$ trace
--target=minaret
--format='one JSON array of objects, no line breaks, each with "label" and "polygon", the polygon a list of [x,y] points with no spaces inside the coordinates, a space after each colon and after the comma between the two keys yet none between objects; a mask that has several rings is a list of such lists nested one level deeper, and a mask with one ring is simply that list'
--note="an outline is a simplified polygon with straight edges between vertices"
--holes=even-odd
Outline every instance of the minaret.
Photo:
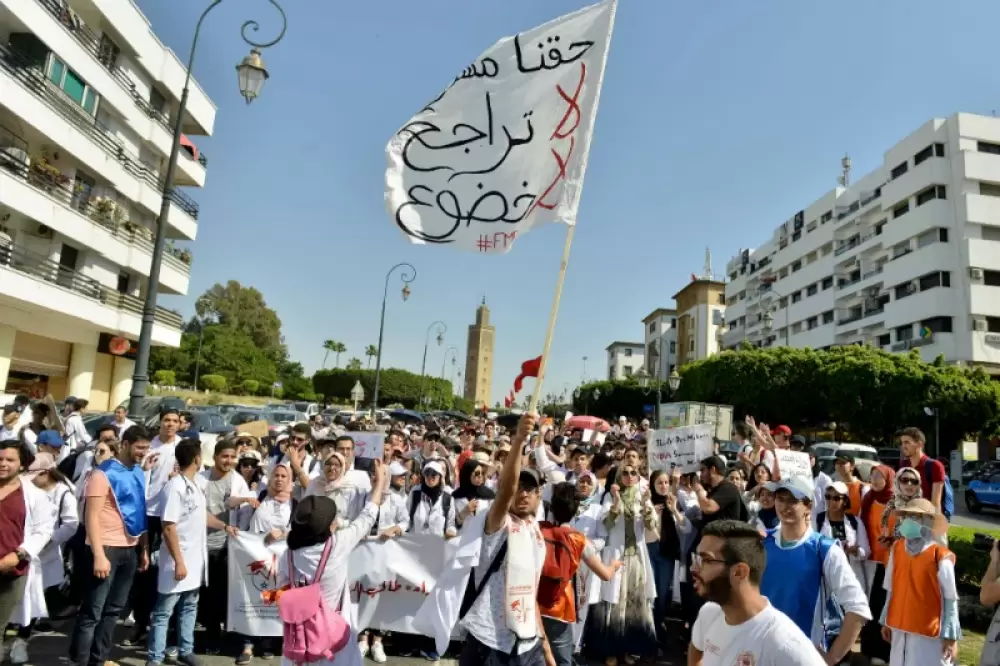
[{"label": "minaret", "polygon": [[475,323],[469,326],[468,334],[467,355],[465,378],[464,397],[468,400],[473,401],[477,407],[490,406],[490,394],[491,390],[495,335],[495,329],[489,322],[490,311],[486,304],[486,299],[484,295],[481,305],[476,312]]}]

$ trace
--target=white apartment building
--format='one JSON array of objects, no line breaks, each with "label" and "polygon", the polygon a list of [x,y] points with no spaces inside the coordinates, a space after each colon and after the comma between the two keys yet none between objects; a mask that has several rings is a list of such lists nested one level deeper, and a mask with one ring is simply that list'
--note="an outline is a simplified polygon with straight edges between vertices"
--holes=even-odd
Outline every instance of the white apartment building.
[{"label": "white apartment building", "polygon": [[632,376],[644,367],[644,345],[640,343],[615,341],[606,348],[607,354],[608,380],[620,380]]},{"label": "white apartment building", "polygon": [[675,309],[669,308],[657,308],[643,319],[645,371],[649,376],[665,380],[675,368],[677,364],[676,334],[677,324],[677,313]]},{"label": "white apartment building", "polygon": [[[993,374],[1000,374],[1000,118],[960,113],[945,119],[932,119],[886,152],[882,166],[845,187],[838,187],[790,217],[756,250],[741,250],[727,265],[725,346],[732,349],[745,340],[757,345],[786,344],[817,349],[849,344],[872,344],[894,352],[917,348],[925,361],[943,354],[946,361],[980,365]],[[765,331],[764,311],[771,309],[771,331]]]},{"label": "white apartment building", "polygon": [[[151,260],[153,230],[164,189],[164,177],[185,71],[181,61],[155,37],[146,18],[130,0],[0,0],[0,392],[90,399],[91,409],[108,409],[128,397]],[[161,294],[183,295],[188,291],[192,242],[198,229],[198,205],[181,190],[173,191],[167,220],[168,249],[161,270]],[[201,88],[193,83],[182,127],[185,133],[175,181],[178,186],[203,187],[207,162],[189,137],[211,134],[217,110]],[[182,320],[178,313],[158,307],[152,338],[155,345],[179,346]]]}]

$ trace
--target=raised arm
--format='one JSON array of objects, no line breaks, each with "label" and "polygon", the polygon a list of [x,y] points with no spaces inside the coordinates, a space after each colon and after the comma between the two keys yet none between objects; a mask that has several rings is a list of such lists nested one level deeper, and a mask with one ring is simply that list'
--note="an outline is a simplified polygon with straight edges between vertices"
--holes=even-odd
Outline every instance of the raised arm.
[{"label": "raised arm", "polygon": [[530,413],[521,416],[516,434],[512,443],[512,449],[506,460],[504,465],[500,472],[495,498],[488,513],[485,528],[485,534],[493,534],[503,527],[517,488],[521,467],[522,454],[524,445],[534,428],[536,417]]}]

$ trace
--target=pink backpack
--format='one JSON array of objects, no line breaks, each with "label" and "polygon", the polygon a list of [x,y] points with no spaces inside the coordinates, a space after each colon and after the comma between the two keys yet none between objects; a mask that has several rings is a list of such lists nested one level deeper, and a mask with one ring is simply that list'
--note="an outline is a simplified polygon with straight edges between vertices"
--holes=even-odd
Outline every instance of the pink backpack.
[{"label": "pink backpack", "polygon": [[349,626],[338,610],[330,609],[324,599],[320,583],[333,543],[332,538],[327,540],[312,584],[295,587],[295,572],[291,549],[288,550],[288,565],[291,588],[284,591],[278,599],[279,616],[283,623],[283,656],[296,664],[330,659],[347,645],[350,638]]}]

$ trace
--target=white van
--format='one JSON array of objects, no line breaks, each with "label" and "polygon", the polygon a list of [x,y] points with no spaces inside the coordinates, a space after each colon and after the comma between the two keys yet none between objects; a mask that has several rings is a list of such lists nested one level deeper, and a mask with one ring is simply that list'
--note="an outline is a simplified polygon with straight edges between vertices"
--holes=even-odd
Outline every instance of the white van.
[{"label": "white van", "polygon": [[878,461],[878,453],[877,449],[871,446],[857,443],[843,442],[844,443],[832,442],[822,442],[811,445],[814,452],[817,458],[829,456],[836,456],[838,452],[842,450],[850,454],[856,459]]}]

